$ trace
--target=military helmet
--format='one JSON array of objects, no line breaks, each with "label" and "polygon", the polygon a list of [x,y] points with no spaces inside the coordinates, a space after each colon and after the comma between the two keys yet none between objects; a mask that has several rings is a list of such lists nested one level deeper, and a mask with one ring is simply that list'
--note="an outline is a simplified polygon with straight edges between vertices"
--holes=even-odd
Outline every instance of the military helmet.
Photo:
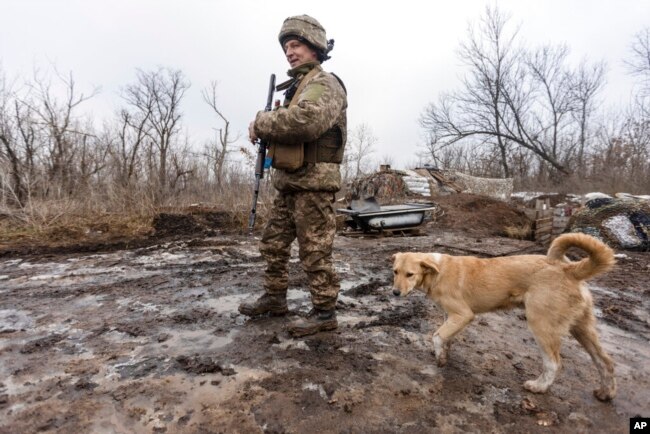
[{"label": "military helmet", "polygon": [[307,15],[291,16],[285,19],[279,34],[279,41],[283,49],[286,41],[292,37],[298,38],[301,42],[305,42],[313,47],[319,54],[319,58],[322,57],[321,61],[330,58],[326,55],[333,47],[333,40],[328,41],[326,38],[326,32],[322,25],[315,19]]}]

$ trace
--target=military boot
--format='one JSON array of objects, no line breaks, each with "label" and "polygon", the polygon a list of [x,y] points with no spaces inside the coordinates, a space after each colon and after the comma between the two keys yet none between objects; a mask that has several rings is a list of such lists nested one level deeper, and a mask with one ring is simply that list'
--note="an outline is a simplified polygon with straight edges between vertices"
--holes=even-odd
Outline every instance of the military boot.
[{"label": "military boot", "polygon": [[319,310],[314,307],[305,318],[301,318],[291,323],[288,328],[289,333],[294,337],[300,337],[310,335],[322,331],[335,330],[338,326],[335,310],[334,309],[328,310]]},{"label": "military boot", "polygon": [[273,295],[265,293],[255,300],[245,302],[239,305],[238,309],[241,314],[248,316],[255,316],[269,313],[272,315],[284,315],[289,312],[286,299],[286,295]]}]

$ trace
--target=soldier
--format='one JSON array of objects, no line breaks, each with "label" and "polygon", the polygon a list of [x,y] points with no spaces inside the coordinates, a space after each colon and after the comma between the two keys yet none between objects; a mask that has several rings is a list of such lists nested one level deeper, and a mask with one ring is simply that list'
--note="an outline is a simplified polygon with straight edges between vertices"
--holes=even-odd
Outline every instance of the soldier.
[{"label": "soldier", "polygon": [[253,301],[242,303],[239,307],[240,313],[249,316],[265,314],[283,315],[287,313],[288,264],[291,244],[297,237],[301,264],[308,277],[313,308],[307,316],[291,323],[288,332],[296,337],[337,328],[335,308],[339,289],[339,280],[333,268],[332,249],[336,226],[333,204],[341,183],[340,166],[346,141],[346,92],[342,82],[334,75],[323,70],[320,64],[329,58],[328,53],[333,47],[334,40],[327,41],[324,29],[316,19],[306,15],[287,17],[281,28],[279,40],[291,68],[288,72],[289,80],[277,86],[277,91],[286,90],[284,104],[271,112],[260,111],[249,127],[249,136],[253,143],[259,138],[270,142],[269,154],[274,169],[273,184],[277,192],[260,244],[260,251],[267,264],[264,281],[265,294]]}]

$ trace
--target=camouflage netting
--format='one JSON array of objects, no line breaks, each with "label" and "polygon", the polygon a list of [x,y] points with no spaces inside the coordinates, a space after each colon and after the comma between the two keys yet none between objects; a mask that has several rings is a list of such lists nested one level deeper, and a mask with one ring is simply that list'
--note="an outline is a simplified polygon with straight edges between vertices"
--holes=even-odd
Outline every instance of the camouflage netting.
[{"label": "camouflage netting", "polygon": [[378,172],[367,176],[354,179],[350,185],[345,199],[349,202],[352,199],[364,199],[370,197],[374,197],[381,204],[388,204],[400,199],[417,195],[410,192],[400,173],[393,171],[387,171],[383,172]]},{"label": "camouflage netting", "polygon": [[433,171],[423,168],[412,170],[389,170],[378,172],[353,180],[349,187],[346,197],[348,201],[352,199],[362,199],[374,196],[380,204],[386,204],[405,199],[413,199],[457,193],[461,192],[485,196],[501,200],[508,200],[513,190],[513,179],[503,179],[480,178],[467,175],[454,171],[439,170]]},{"label": "camouflage netting", "polygon": [[586,207],[573,214],[568,225],[570,232],[580,232],[592,235],[606,242],[613,247],[628,250],[639,250],[646,251],[650,250],[650,201],[617,199],[595,199],[587,202]]},{"label": "camouflage netting", "polygon": [[500,179],[475,177],[467,175],[460,172],[452,171],[441,171],[446,178],[463,189],[463,192],[490,197],[501,200],[509,200],[513,190],[513,178]]}]

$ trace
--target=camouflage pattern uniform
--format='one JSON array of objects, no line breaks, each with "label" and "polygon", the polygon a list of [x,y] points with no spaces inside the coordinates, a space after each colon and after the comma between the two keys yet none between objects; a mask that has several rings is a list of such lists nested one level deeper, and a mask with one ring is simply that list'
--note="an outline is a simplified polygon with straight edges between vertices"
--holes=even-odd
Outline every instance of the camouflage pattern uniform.
[{"label": "camouflage pattern uniform", "polygon": [[[291,243],[298,238],[300,260],[309,280],[313,306],[320,310],[332,310],[335,306],[339,290],[339,280],[333,268],[332,257],[332,247],[336,229],[334,205],[335,193],[341,188],[340,164],[328,162],[307,162],[297,170],[291,171],[274,169],[272,176],[277,193],[260,245],[260,251],[267,263],[264,285],[267,295],[285,295],[288,287],[288,265]],[[254,124],[254,130],[258,138],[272,142],[300,145],[317,140],[334,127],[339,127],[345,146],[347,97],[337,78],[322,69],[319,62],[301,65],[289,71],[289,75],[299,83],[312,68],[320,69],[295,97],[298,103],[289,107],[291,99],[285,99],[283,106],[272,112],[258,112]]]}]

